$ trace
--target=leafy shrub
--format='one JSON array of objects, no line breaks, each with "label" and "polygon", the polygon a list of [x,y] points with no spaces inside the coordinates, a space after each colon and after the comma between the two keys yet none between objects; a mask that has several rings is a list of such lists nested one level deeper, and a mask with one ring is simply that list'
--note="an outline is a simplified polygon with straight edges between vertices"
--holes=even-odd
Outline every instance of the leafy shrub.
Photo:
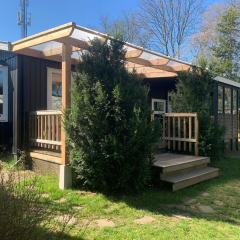
[{"label": "leafy shrub", "polygon": [[213,111],[212,107],[213,105],[212,101],[213,101],[212,93],[213,87],[212,85],[213,81],[211,75],[207,72],[195,69],[190,73],[184,72],[179,74],[179,80],[176,86],[176,91],[171,93],[172,107],[174,112],[197,112],[199,119],[199,138],[200,154],[203,155],[209,156],[213,159],[219,158],[223,156],[224,148],[224,129],[216,123],[211,115]]},{"label": "leafy shrub", "polygon": [[33,239],[37,240],[48,239],[69,239],[66,233],[70,230],[68,223],[72,215],[68,213],[69,218],[64,219],[58,227],[51,224],[51,220],[56,216],[56,210],[44,207],[44,202],[41,195],[41,182],[37,177],[33,177],[29,172],[4,170],[0,165],[0,240],[14,240]]},{"label": "leafy shrub", "polygon": [[150,170],[152,154],[154,145],[158,139],[160,132],[158,124],[149,120],[151,114],[148,102],[148,89],[142,85],[142,81],[133,73],[129,73],[124,66],[124,60],[125,52],[123,49],[123,43],[119,41],[111,41],[103,43],[96,39],[91,42],[88,52],[82,53],[82,62],[79,64],[75,81],[75,85],[72,94],[72,101],[71,108],[66,113],[65,126],[68,138],[71,163],[77,176],[77,180],[79,185],[95,190],[112,192],[125,191],[123,192],[139,191],[147,184],[150,178]]}]

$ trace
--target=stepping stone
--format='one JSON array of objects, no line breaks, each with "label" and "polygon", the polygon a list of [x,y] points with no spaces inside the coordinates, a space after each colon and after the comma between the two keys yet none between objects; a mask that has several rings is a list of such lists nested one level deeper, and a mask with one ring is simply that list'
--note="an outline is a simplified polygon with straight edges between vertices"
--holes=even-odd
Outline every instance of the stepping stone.
[{"label": "stepping stone", "polygon": [[179,215],[181,214],[175,214],[171,216],[179,219],[186,220],[192,219],[191,218],[189,215],[185,214]]},{"label": "stepping stone", "polygon": [[191,199],[189,199],[184,202],[186,206],[187,205],[191,205],[197,203],[197,199],[193,198]]},{"label": "stepping stone", "polygon": [[72,209],[78,211],[83,209],[85,207],[81,206],[73,206]]},{"label": "stepping stone", "polygon": [[155,218],[154,218],[150,216],[145,216],[141,218],[135,220],[134,222],[138,224],[149,224],[153,222],[154,220],[155,222]]},{"label": "stepping stone", "polygon": [[66,199],[64,198],[60,198],[60,199],[53,201],[56,203],[62,203],[66,202]]},{"label": "stepping stone", "polygon": [[66,215],[60,215],[55,217],[54,220],[62,223],[66,223],[68,225],[75,225],[77,221],[78,220],[74,217],[70,215],[64,214]]},{"label": "stepping stone", "polygon": [[107,219],[98,219],[100,220],[96,220],[96,222],[99,228],[100,226],[100,228],[107,227],[115,227],[115,223],[114,222]]},{"label": "stepping stone", "polygon": [[224,204],[222,201],[216,200],[215,199],[214,204],[218,206],[223,206]]},{"label": "stepping stone", "polygon": [[43,193],[41,196],[44,198],[49,198],[49,194],[47,193]]},{"label": "stepping stone", "polygon": [[203,192],[201,195],[205,197],[207,197],[211,195],[207,192]]},{"label": "stepping stone", "polygon": [[216,212],[214,210],[212,207],[205,205],[199,205],[198,208],[200,211],[200,212],[205,213],[211,214]]}]

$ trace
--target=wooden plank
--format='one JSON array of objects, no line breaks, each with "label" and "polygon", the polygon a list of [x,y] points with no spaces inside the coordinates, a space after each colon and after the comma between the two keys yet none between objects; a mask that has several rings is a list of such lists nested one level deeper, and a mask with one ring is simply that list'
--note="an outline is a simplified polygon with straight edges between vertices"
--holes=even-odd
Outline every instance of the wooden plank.
[{"label": "wooden plank", "polygon": [[63,113],[61,111],[53,110],[48,110],[44,111],[38,111],[30,112],[30,115],[60,115]]},{"label": "wooden plank", "polygon": [[61,162],[61,158],[59,157],[54,156],[45,154],[43,154],[35,152],[30,152],[30,154],[29,154],[31,158],[34,158],[44,160],[51,162],[57,163],[60,164]]},{"label": "wooden plank", "polygon": [[174,117],[193,117],[197,116],[197,113],[164,113],[165,116]]},{"label": "wooden plank", "polygon": [[[178,119],[178,138],[181,139],[181,118],[180,117],[176,118]],[[178,151],[181,151],[181,141],[178,141]]]},{"label": "wooden plank", "polygon": [[[62,112],[64,112],[70,105],[70,94],[71,74],[71,56],[72,50],[70,45],[63,44],[63,47],[62,54],[63,52],[62,59],[63,57],[62,62]],[[66,139],[65,130],[63,124],[61,124],[61,143],[62,141],[61,152],[62,156],[61,159],[61,163],[64,165],[68,164],[67,147],[66,143]]]},{"label": "wooden plank", "polygon": [[[183,121],[183,138],[187,139],[186,138],[186,119],[184,116]],[[186,142],[185,140],[183,144],[184,152],[186,151]]]},{"label": "wooden plank", "polygon": [[125,59],[128,60],[133,58],[137,58],[141,56],[143,52],[143,50],[136,49],[136,50],[127,51],[125,55]]},{"label": "wooden plank", "polygon": [[30,141],[34,143],[38,143],[50,145],[54,145],[61,146],[61,141],[56,141],[44,139],[30,139]]},{"label": "wooden plank", "polygon": [[73,23],[68,23],[55,28],[36,34],[20,40],[12,43],[11,46],[11,50],[14,52],[23,49],[38,45],[44,43],[52,41],[56,41],[58,39],[69,36],[71,35],[75,27],[75,24]]},{"label": "wooden plank", "polygon": [[198,146],[199,142],[198,144],[199,138],[199,126],[198,117],[197,116],[193,119],[195,119],[195,137],[196,141],[195,146],[195,155],[198,156],[199,154],[199,144]]},{"label": "wooden plank", "polygon": [[164,115],[163,118],[163,134],[164,148],[166,145],[166,141],[164,139],[166,135],[166,120]]},{"label": "wooden plank", "polygon": [[[171,125],[170,121],[171,121],[170,117],[167,117],[168,121],[167,119],[168,125],[168,129],[167,133],[168,131],[167,137],[170,137],[171,135],[170,136],[171,132]],[[167,140],[168,144],[168,148],[170,151],[171,145],[171,144],[170,140]],[[165,115],[164,117],[166,117]]]},{"label": "wooden plank", "polygon": [[173,137],[166,137],[164,138],[165,140],[176,141],[187,142],[192,143],[196,143],[196,139],[183,138]]},{"label": "wooden plank", "polygon": [[[192,117],[187,118],[189,119],[189,139],[192,139]],[[192,152],[192,145],[189,141],[189,152]]]},{"label": "wooden plank", "polygon": [[175,118],[173,117],[172,119],[173,123],[172,121],[173,133],[173,137],[168,139],[171,140],[172,140],[173,144],[173,151],[177,150],[176,149],[176,131],[175,133],[176,129]]}]

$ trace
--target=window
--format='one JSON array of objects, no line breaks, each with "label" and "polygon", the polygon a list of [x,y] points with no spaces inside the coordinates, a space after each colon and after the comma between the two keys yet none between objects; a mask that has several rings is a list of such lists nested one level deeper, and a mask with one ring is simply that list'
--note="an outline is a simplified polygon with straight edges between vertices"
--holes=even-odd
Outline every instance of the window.
[{"label": "window", "polygon": [[62,85],[61,74],[61,70],[57,69],[48,68],[48,110],[61,110],[62,100]]},{"label": "window", "polygon": [[[48,67],[47,72],[48,89],[47,100],[48,110],[61,110],[62,106],[62,74],[61,69],[49,68]],[[76,73],[72,72],[71,81],[71,88],[72,86],[74,81],[74,77]]]},{"label": "window", "polygon": [[152,109],[154,117],[154,118],[160,115],[161,114],[166,112],[166,100],[160,99],[152,99]]},{"label": "window", "polygon": [[0,66],[0,122],[7,122],[8,120],[8,67],[4,66]]},{"label": "window", "polygon": [[218,86],[218,113],[221,114],[223,113],[223,87],[222,86]]},{"label": "window", "polygon": [[225,114],[231,114],[231,89],[229,88],[225,88],[224,97],[225,95],[224,110]]},{"label": "window", "polygon": [[232,105],[233,109],[233,114],[236,114],[237,112],[237,90],[233,90],[233,107]]}]

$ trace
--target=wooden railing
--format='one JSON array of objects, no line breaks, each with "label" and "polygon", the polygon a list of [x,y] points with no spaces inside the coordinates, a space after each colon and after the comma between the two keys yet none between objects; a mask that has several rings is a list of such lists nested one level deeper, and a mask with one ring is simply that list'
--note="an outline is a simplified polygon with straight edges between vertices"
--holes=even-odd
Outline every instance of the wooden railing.
[{"label": "wooden railing", "polygon": [[50,150],[60,151],[61,149],[61,126],[62,118],[61,120],[62,115],[60,111],[54,111],[50,110],[52,111],[39,111],[31,112],[29,115],[29,135],[30,143],[31,147],[36,147],[45,149]]},{"label": "wooden railing", "polygon": [[179,152],[194,153],[197,157],[199,154],[199,148],[198,144],[199,136],[199,125],[197,113],[167,113],[163,114],[163,139],[165,142],[167,150]]}]

